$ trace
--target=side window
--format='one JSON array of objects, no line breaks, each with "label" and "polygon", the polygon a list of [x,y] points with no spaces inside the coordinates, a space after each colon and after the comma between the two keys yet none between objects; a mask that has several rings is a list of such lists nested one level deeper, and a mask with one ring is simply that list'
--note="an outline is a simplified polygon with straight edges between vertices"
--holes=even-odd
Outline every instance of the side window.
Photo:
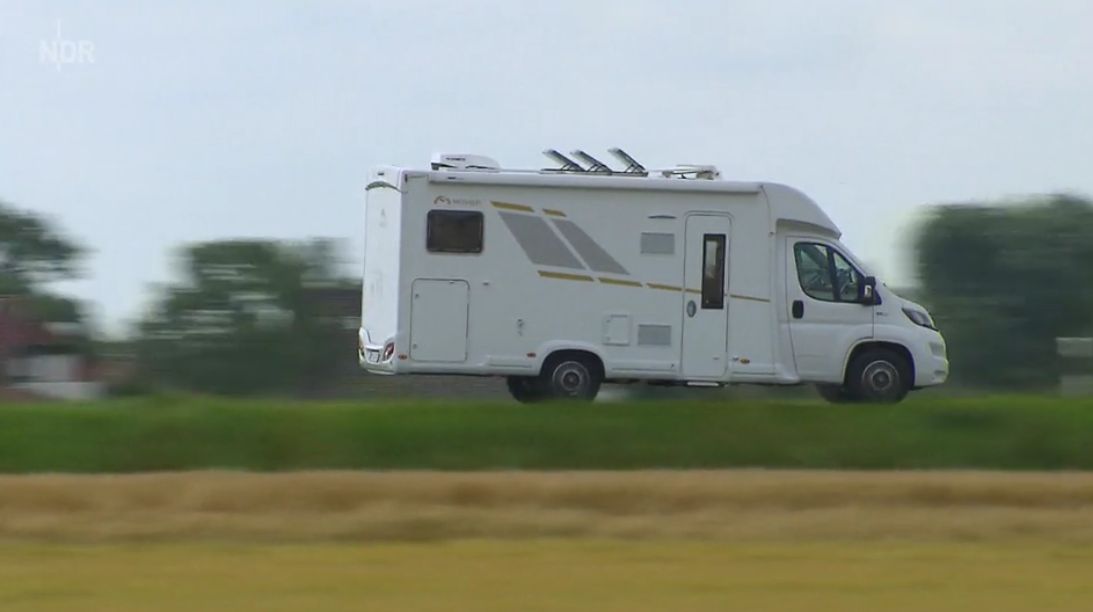
[{"label": "side window", "polygon": [[857,297],[862,277],[855,267],[839,252],[823,244],[802,242],[793,246],[799,283],[805,294],[816,300],[835,302],[853,302]]},{"label": "side window", "polygon": [[855,301],[858,297],[859,286],[861,282],[861,276],[857,270],[837,251],[832,250],[835,275],[836,291],[836,295],[839,301],[850,302]]},{"label": "side window", "polygon": [[705,234],[703,242],[703,274],[701,300],[701,309],[724,310],[725,292],[725,258],[726,236],[722,234]]},{"label": "side window", "polygon": [[431,210],[427,215],[427,235],[426,244],[428,252],[437,253],[481,253],[484,245],[484,217],[481,212],[460,210]]},{"label": "side window", "polygon": [[835,292],[831,281],[829,251],[826,245],[801,242],[794,246],[795,261],[799,283],[805,294],[814,299],[824,301],[835,301]]}]

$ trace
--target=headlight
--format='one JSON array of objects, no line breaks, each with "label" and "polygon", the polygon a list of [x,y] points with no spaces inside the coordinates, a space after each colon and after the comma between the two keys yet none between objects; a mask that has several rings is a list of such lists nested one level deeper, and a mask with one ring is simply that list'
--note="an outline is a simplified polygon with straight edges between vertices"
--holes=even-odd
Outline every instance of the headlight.
[{"label": "headlight", "polygon": [[902,308],[903,312],[907,318],[915,324],[936,331],[936,327],[929,315],[924,312],[907,308]]}]

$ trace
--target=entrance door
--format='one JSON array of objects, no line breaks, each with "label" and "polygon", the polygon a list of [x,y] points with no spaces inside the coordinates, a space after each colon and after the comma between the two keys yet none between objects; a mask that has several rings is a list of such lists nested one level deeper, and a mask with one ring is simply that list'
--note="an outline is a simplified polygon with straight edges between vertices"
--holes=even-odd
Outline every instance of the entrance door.
[{"label": "entrance door", "polygon": [[469,301],[469,285],[466,281],[453,279],[418,279],[413,282],[410,339],[410,356],[414,361],[458,363],[466,360],[467,352]]},{"label": "entrance door", "polygon": [[724,215],[688,215],[686,219],[685,245],[681,373],[686,380],[722,380],[727,373],[727,348],[728,314],[727,310],[728,260],[731,220]]}]

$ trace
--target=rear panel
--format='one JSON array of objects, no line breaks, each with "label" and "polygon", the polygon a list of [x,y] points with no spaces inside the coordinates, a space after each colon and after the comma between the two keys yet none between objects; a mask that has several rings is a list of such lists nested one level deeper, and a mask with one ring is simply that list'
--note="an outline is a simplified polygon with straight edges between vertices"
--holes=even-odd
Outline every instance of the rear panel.
[{"label": "rear panel", "polygon": [[398,328],[400,263],[399,258],[402,211],[401,174],[397,169],[381,168],[372,173],[368,187],[365,208],[365,246],[361,325],[363,338],[367,345],[380,348],[395,336]]}]

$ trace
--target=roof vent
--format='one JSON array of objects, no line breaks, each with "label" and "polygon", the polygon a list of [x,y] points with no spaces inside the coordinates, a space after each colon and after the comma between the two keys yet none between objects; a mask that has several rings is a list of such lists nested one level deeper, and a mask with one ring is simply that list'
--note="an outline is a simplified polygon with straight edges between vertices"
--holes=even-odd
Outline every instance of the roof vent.
[{"label": "roof vent", "polygon": [[434,171],[439,170],[488,170],[495,171],[500,170],[499,162],[489,157],[483,155],[469,154],[461,154],[439,153],[433,155],[431,162],[431,166]]},{"label": "roof vent", "polygon": [[696,179],[707,180],[720,180],[722,176],[720,171],[715,165],[682,164],[675,168],[660,171],[663,178],[673,178],[671,177],[686,178],[690,174]]}]

